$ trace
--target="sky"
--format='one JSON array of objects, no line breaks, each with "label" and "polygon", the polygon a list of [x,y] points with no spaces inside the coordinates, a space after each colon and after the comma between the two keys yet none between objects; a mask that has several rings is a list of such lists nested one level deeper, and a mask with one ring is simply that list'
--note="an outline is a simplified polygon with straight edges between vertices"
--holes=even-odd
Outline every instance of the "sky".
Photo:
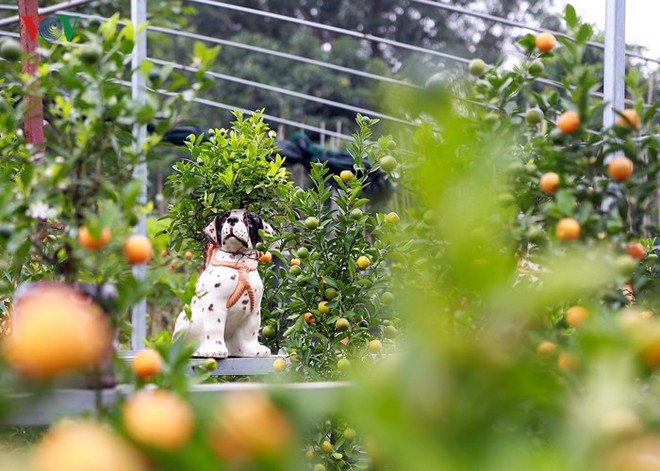
[{"label": "sky", "polygon": [[[626,0],[626,42],[630,44],[638,44],[649,48],[643,54],[654,58],[660,58],[660,35],[658,29],[658,21],[660,17],[660,0]],[[578,14],[587,22],[596,24],[602,32],[605,28],[605,10],[606,0],[573,0],[567,1],[559,0],[555,2],[560,12],[568,2],[574,6]]]}]

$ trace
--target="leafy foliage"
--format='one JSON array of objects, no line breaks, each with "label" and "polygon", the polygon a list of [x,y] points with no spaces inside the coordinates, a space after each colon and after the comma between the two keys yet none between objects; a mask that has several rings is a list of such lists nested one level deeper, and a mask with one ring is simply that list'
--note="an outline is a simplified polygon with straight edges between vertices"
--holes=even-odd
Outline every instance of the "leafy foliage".
[{"label": "leafy foliage", "polygon": [[[359,359],[367,354],[367,342],[382,335],[382,324],[388,315],[387,301],[382,301],[379,296],[388,289],[388,257],[393,248],[390,240],[393,224],[386,223],[383,214],[370,214],[365,205],[369,202],[362,195],[371,174],[379,170],[378,159],[387,149],[387,138],[375,143],[370,140],[370,128],[376,121],[358,115],[357,122],[361,131],[355,135],[355,146],[350,149],[355,161],[354,172],[348,181],[332,175],[320,164],[313,164],[310,176],[312,187],[304,191],[300,189],[294,194],[292,204],[287,212],[288,228],[269,242],[271,251],[283,263],[265,274],[267,290],[264,302],[266,325],[274,325],[279,334],[268,341],[296,356],[299,371],[305,377],[337,377],[342,375],[337,369],[337,361],[343,357]],[[367,257],[370,266],[360,268],[359,257]],[[365,156],[371,166],[367,170],[361,161]],[[291,264],[292,259],[301,260],[300,268]],[[319,223],[310,225],[310,219]]]},{"label": "leafy foliage", "polygon": [[173,246],[179,250],[184,242],[191,245],[194,250],[200,250],[199,243],[203,237],[202,230],[214,216],[228,210],[241,208],[254,212],[266,220],[276,220],[278,211],[287,206],[291,186],[283,159],[275,150],[275,133],[264,123],[261,111],[247,118],[237,111],[234,115],[236,120],[230,129],[217,129],[209,131],[209,141],[203,142],[203,136],[191,136],[186,144],[192,158],[174,164],[176,173],[168,178],[169,195],[174,202],[170,208],[170,235]]}]

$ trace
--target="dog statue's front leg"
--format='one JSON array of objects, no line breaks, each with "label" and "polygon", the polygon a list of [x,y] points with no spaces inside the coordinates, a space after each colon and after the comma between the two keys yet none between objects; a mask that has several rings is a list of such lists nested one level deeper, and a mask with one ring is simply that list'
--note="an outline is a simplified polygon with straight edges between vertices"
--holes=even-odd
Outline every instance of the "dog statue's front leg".
[{"label": "dog statue's front leg", "polygon": [[201,357],[224,358],[228,357],[228,350],[225,341],[225,329],[227,318],[227,309],[223,306],[214,306],[214,304],[210,304],[205,308],[204,319],[204,337],[200,346],[193,356]]},{"label": "dog statue's front leg", "polygon": [[239,357],[267,357],[271,355],[270,349],[258,342],[258,333],[260,326],[260,314],[257,310],[257,313],[249,314],[240,328],[235,331],[231,337],[227,339],[227,344],[230,356]]}]

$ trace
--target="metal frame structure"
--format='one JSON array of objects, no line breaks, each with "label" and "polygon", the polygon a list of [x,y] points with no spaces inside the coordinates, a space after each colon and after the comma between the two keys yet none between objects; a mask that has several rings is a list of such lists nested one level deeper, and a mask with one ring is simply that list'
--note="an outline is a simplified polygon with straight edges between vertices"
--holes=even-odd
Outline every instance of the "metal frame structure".
[{"label": "metal frame structure", "polygon": [[610,127],[615,121],[614,109],[622,110],[624,106],[625,92],[625,24],[626,0],[606,0],[605,54],[604,59],[604,99],[606,103],[603,116],[603,127]]},{"label": "metal frame structure", "polygon": [[[147,36],[145,28],[147,4],[147,0],[131,0],[131,20],[136,32],[136,39],[131,64],[134,71],[139,70],[147,55]],[[142,149],[147,133],[147,126],[136,123],[133,132],[136,147],[135,151],[140,159],[134,170],[134,177],[141,182],[141,190],[138,200],[139,204],[143,205],[147,204],[147,193],[148,177],[146,155]],[[143,348],[147,333],[146,321],[147,307],[147,301],[145,297],[133,304],[131,311],[132,333],[132,349]],[[132,98],[141,105],[146,104],[146,86],[144,74],[134,72],[131,77]],[[140,281],[144,279],[146,274],[146,265],[142,264],[133,266],[133,273],[136,279]],[[146,235],[146,215],[142,214],[134,231],[137,235]]]}]

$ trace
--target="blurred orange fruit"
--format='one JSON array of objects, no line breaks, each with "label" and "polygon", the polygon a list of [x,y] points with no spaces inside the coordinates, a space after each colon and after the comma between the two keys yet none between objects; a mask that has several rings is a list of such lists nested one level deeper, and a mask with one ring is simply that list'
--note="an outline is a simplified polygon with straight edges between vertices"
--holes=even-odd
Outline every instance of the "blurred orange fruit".
[{"label": "blurred orange fruit", "polygon": [[152,255],[152,247],[151,243],[147,237],[142,235],[133,235],[126,239],[124,246],[124,255],[127,261],[131,264],[143,264],[149,261]]},{"label": "blurred orange fruit", "polygon": [[307,324],[312,324],[316,322],[316,320],[311,312],[305,312],[304,315],[304,319]]},{"label": "blurred orange fruit", "polygon": [[556,39],[554,35],[548,32],[542,32],[537,35],[535,39],[535,45],[538,50],[542,52],[548,52],[552,50],[556,45]]},{"label": "blurred orange fruit", "polygon": [[567,324],[571,327],[578,327],[583,324],[587,321],[589,317],[589,313],[587,309],[582,306],[573,306],[567,310],[564,316]]},{"label": "blurred orange fruit", "polygon": [[369,341],[368,345],[368,349],[370,353],[374,354],[379,353],[382,349],[382,343],[379,339],[374,339]]},{"label": "blurred orange fruit", "polygon": [[193,257],[193,253],[191,251],[187,251],[184,253],[184,257],[189,260],[191,260]]},{"label": "blurred orange fruit", "polygon": [[300,266],[301,264],[301,263],[300,259],[296,258],[293,258],[291,261],[291,265],[294,266]]},{"label": "blurred orange fruit", "polygon": [[549,172],[542,175],[539,182],[539,185],[542,190],[543,191],[548,194],[552,194],[556,193],[559,185],[560,179],[558,174],[554,172]]},{"label": "blurred orange fruit", "polygon": [[235,462],[243,462],[254,456],[272,456],[282,454],[290,443],[292,436],[292,429],[289,420],[265,393],[256,391],[248,392],[232,392],[226,395],[221,405],[216,412],[209,430],[209,439],[212,447],[219,457]]},{"label": "blurred orange fruit", "polygon": [[137,377],[144,380],[151,379],[160,373],[162,365],[162,359],[159,353],[152,349],[145,349],[138,352],[132,362],[131,365],[132,370]]},{"label": "blurred orange fruit", "polygon": [[629,434],[632,435],[624,440],[613,441],[611,447],[609,445],[601,457],[602,462],[594,468],[604,471],[654,471],[658,469],[660,461],[660,435],[646,432],[642,434],[636,433]]},{"label": "blurred orange fruit", "polygon": [[558,238],[563,241],[569,241],[577,239],[580,235],[581,229],[580,225],[575,219],[571,218],[562,218],[558,223],[555,229],[555,232]]},{"label": "blurred orange fruit", "polygon": [[580,125],[580,120],[579,116],[576,112],[572,111],[566,111],[559,116],[556,123],[557,126],[560,131],[565,134],[571,134],[575,132],[579,129]]},{"label": "blurred orange fruit", "polygon": [[639,116],[636,110],[632,109],[625,109],[622,113],[622,115],[618,115],[616,123],[619,125],[628,127],[637,128],[639,124]]},{"label": "blurred orange fruit", "polygon": [[318,305],[318,309],[322,314],[326,314],[330,312],[330,309],[327,305],[327,301],[320,301]]},{"label": "blurred orange fruit", "polygon": [[277,358],[273,363],[273,367],[274,371],[279,372],[283,372],[286,368],[287,365],[285,360],[282,358]]},{"label": "blurred orange fruit", "polygon": [[65,420],[53,426],[42,438],[35,447],[33,453],[33,471],[72,471],[76,470],[97,471],[147,471],[149,467],[143,458],[136,450],[120,437],[99,423],[88,421],[79,421]]},{"label": "blurred orange fruit", "polygon": [[638,341],[641,348],[641,354],[643,359],[647,366],[654,368],[660,367],[660,325],[656,323],[648,322],[636,333],[639,335]]},{"label": "blurred orange fruit", "polygon": [[122,419],[128,435],[140,444],[164,450],[172,451],[182,448],[189,440],[194,430],[194,415],[188,403],[171,391],[163,390],[141,390],[127,400],[122,409]]},{"label": "blurred orange fruit", "polygon": [[643,260],[646,256],[646,250],[642,244],[635,242],[636,243],[630,242],[627,246],[626,250],[629,255],[634,258],[638,260]]},{"label": "blurred orange fruit", "polygon": [[263,263],[268,263],[272,261],[272,255],[269,251],[265,251],[260,257],[259,260]]},{"label": "blurred orange fruit", "polygon": [[108,228],[103,228],[100,235],[95,238],[85,226],[80,226],[78,233],[78,240],[81,246],[89,250],[98,250],[102,248],[108,244],[111,238],[111,230]]},{"label": "blurred orange fruit", "polygon": [[618,181],[625,181],[632,175],[634,168],[633,162],[628,158],[624,156],[620,156],[613,159],[609,162],[608,167],[608,172],[610,176],[614,179]]},{"label": "blurred orange fruit", "polygon": [[558,366],[562,369],[569,371],[572,371],[578,368],[578,361],[576,357],[568,352],[563,352],[558,355],[557,362]]},{"label": "blurred orange fruit", "polygon": [[542,358],[547,359],[553,358],[557,351],[557,346],[554,342],[548,341],[543,341],[538,344],[536,351]]},{"label": "blurred orange fruit", "polygon": [[68,285],[49,283],[33,288],[14,302],[12,320],[12,332],[6,337],[2,346],[4,355],[9,365],[24,376],[38,380],[51,379],[66,372],[86,370],[101,363],[112,349],[112,332],[110,322],[99,306],[89,301],[89,299]]}]

